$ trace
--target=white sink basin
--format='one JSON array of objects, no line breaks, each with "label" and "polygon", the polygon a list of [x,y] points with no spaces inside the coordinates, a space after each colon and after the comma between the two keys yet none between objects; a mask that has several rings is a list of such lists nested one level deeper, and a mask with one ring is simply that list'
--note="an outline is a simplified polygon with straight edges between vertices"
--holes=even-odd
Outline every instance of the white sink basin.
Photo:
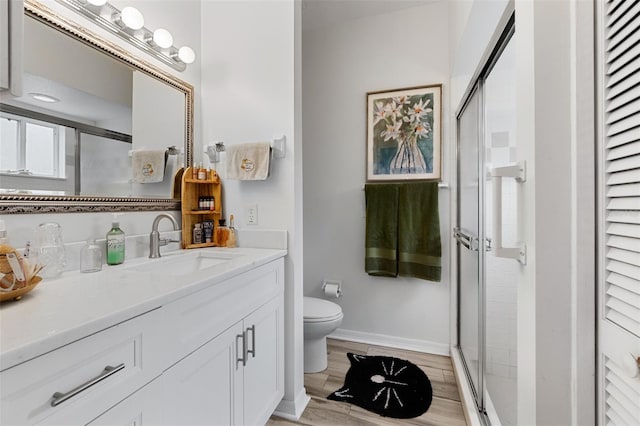
[{"label": "white sink basin", "polygon": [[155,259],[146,263],[129,267],[128,270],[138,272],[151,273],[174,276],[183,276],[192,274],[227,262],[239,256],[238,254],[226,253],[197,252],[193,253],[164,256],[159,259]]}]

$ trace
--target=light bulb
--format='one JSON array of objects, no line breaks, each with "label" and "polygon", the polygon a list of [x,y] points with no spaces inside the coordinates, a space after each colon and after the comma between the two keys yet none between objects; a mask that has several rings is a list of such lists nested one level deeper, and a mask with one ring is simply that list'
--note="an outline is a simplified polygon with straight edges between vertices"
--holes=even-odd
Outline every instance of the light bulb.
[{"label": "light bulb", "polygon": [[121,12],[121,19],[124,25],[130,29],[137,30],[141,29],[144,25],[144,17],[140,11],[133,7],[125,7]]},{"label": "light bulb", "polygon": [[194,62],[195,60],[195,53],[191,48],[187,46],[184,46],[179,49],[178,54],[178,58],[183,62],[186,64],[190,64]]},{"label": "light bulb", "polygon": [[88,0],[86,1],[92,5],[97,6],[101,6],[105,5],[107,0]]},{"label": "light bulb", "polygon": [[154,31],[153,36],[153,42],[158,46],[162,48],[168,48],[172,46],[173,42],[173,38],[170,32],[165,29],[160,28]]}]

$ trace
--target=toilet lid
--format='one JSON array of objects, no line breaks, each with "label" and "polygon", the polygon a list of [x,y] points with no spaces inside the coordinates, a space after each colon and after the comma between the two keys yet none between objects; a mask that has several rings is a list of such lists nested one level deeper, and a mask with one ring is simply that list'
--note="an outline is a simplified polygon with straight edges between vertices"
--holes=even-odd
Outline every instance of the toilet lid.
[{"label": "toilet lid", "polygon": [[331,319],[341,315],[342,311],[340,306],[330,301],[311,297],[304,297],[303,306],[304,319],[308,320]]}]

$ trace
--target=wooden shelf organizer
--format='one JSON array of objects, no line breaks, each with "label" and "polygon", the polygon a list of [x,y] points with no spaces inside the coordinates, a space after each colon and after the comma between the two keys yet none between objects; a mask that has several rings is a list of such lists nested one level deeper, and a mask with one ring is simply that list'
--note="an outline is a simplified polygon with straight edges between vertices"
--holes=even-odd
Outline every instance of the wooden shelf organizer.
[{"label": "wooden shelf organizer", "polygon": [[[193,172],[192,167],[188,167],[185,171],[182,178],[182,192],[181,202],[182,224],[182,247],[186,249],[195,248],[212,247],[216,245],[212,238],[212,243],[193,244],[193,230],[195,224],[207,220],[213,221],[213,226],[212,235],[215,235],[215,229],[221,216],[222,206],[221,202],[222,184],[215,170],[211,170],[209,178],[205,180],[193,179]],[[215,206],[213,211],[209,210],[198,210],[199,197],[210,197],[214,197]]]}]

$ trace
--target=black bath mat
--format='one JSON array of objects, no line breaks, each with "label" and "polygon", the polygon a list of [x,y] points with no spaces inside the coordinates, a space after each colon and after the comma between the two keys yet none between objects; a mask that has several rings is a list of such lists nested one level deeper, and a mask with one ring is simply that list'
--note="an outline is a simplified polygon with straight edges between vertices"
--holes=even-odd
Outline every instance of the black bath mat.
[{"label": "black bath mat", "polygon": [[424,372],[414,364],[408,361],[392,357],[378,356],[367,356],[350,353],[346,354],[352,364],[346,375],[344,386],[327,397],[331,400],[346,402],[356,405],[383,416],[397,418],[412,418],[420,416],[428,410],[432,401],[432,389],[430,381]]}]

